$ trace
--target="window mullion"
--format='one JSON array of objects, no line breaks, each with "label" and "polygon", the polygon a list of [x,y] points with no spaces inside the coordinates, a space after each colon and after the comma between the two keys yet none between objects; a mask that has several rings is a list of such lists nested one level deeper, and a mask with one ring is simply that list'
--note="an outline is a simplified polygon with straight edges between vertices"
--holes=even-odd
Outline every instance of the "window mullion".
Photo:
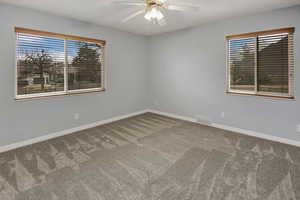
[{"label": "window mullion", "polygon": [[254,91],[257,95],[258,91],[258,37],[255,37],[255,60],[254,64],[255,62],[254,71],[254,75],[255,87],[255,91]]},{"label": "window mullion", "polygon": [[64,66],[64,90],[66,94],[68,91],[68,49],[67,47],[68,43],[66,38],[64,41],[64,54],[65,58],[63,59],[65,59]]}]

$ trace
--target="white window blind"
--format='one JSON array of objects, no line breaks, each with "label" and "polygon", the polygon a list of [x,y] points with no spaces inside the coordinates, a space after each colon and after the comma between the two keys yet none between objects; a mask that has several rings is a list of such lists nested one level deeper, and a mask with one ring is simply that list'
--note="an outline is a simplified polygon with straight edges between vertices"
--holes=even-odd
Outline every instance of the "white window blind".
[{"label": "white window blind", "polygon": [[20,28],[16,28],[16,99],[37,97],[53,95],[62,95],[77,92],[100,91],[104,89],[104,51],[105,41],[66,35],[31,30]]},{"label": "white window blind", "polygon": [[284,29],[280,29],[276,30],[252,33],[230,36],[227,37],[228,45],[228,92],[266,96],[293,98],[294,96],[294,63],[293,40],[294,28],[288,28]]}]

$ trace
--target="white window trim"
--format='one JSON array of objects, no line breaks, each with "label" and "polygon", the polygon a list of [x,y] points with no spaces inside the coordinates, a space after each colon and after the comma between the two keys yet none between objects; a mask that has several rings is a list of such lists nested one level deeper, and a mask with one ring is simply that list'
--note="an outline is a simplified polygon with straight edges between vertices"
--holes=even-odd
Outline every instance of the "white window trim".
[{"label": "white window trim", "polygon": [[[101,65],[102,63],[101,72],[101,87],[84,89],[68,90],[68,71],[67,50],[68,46],[67,45],[68,39],[64,38],[64,46],[65,56],[64,77],[64,90],[62,91],[49,92],[19,95],[18,92],[18,70],[16,54],[17,46],[17,32],[14,32],[14,39],[15,43],[14,48],[14,53],[15,67],[14,74],[15,80],[14,78],[15,86],[15,100],[19,100],[34,99],[47,97],[58,96],[83,94],[97,92],[101,92],[106,90],[105,67],[105,45],[99,43],[100,46],[101,44],[102,50],[102,56],[100,56],[101,60],[102,60]],[[46,36],[50,38],[60,39],[62,38],[56,37]]]}]

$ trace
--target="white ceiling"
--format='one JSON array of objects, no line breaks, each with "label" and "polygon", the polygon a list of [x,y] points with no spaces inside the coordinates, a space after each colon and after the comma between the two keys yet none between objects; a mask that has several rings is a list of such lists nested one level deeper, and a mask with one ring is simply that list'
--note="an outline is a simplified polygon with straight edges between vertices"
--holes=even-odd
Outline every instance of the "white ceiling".
[{"label": "white ceiling", "polygon": [[115,0],[0,0],[0,2],[34,9],[50,13],[96,24],[112,27],[117,29],[139,34],[150,35],[177,30],[197,25],[203,23],[220,20],[226,18],[236,16],[252,14],[291,6],[300,5],[300,0],[168,0],[169,3],[185,4],[184,3],[199,5],[200,7],[199,11],[195,12],[186,12],[166,11],[167,26],[154,25],[144,19],[142,15],[126,23],[122,23],[121,20],[136,11],[142,9],[142,7],[134,6],[122,6],[110,3]]}]

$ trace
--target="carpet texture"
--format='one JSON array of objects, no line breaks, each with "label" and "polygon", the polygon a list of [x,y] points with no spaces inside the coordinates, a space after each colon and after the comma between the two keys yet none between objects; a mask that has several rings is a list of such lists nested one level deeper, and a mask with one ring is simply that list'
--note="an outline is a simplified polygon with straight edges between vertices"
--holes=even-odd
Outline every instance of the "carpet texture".
[{"label": "carpet texture", "polygon": [[76,133],[0,154],[0,200],[7,200],[296,200],[300,200],[300,149],[295,147],[246,136],[210,127],[165,117],[149,113],[141,115]]}]

